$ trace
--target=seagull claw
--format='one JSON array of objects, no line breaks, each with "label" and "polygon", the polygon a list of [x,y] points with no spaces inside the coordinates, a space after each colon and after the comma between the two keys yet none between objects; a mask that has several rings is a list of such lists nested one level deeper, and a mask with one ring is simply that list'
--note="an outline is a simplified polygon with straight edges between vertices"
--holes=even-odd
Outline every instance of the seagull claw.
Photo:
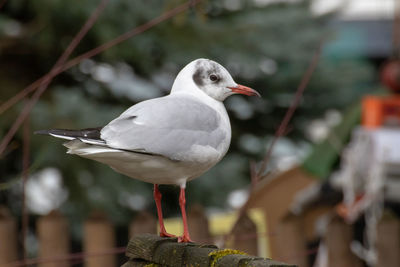
[{"label": "seagull claw", "polygon": [[160,237],[165,237],[174,238],[178,237],[176,235],[170,234],[166,232],[160,232]]},{"label": "seagull claw", "polygon": [[179,236],[178,239],[178,243],[186,243],[191,242],[189,243],[194,243],[190,238],[190,237],[186,235],[181,235],[183,236]]}]

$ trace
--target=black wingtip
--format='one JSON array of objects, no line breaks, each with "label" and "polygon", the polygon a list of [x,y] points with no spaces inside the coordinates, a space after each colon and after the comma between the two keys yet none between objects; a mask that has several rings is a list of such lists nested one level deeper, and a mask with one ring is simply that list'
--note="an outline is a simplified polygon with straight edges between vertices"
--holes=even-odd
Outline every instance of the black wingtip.
[{"label": "black wingtip", "polygon": [[100,132],[103,127],[98,127],[96,128],[90,128],[79,130],[56,129],[40,130],[34,132],[34,134],[49,135],[55,136],[55,137],[68,139],[73,138],[78,138],[82,137],[83,138],[87,138],[96,140],[100,140]]},{"label": "black wingtip", "polygon": [[33,134],[48,135],[50,134],[50,130],[38,130],[33,132],[35,133]]}]

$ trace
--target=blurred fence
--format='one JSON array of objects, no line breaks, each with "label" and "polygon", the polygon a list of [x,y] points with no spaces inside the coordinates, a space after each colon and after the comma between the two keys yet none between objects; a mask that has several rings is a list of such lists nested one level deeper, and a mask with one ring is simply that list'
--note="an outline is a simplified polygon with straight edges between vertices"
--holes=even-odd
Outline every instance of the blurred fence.
[{"label": "blurred fence", "polygon": [[[305,235],[305,231],[304,222],[300,216],[288,216],[282,219],[279,225],[277,232],[279,244],[278,255],[274,255],[274,259],[282,261],[294,263],[301,267],[358,267],[367,266],[362,260],[353,253],[354,240],[360,229],[360,225],[350,224],[346,223],[341,217],[334,215],[327,221],[320,239],[318,248],[312,249],[307,249],[307,241]],[[376,259],[376,266],[400,266],[400,218],[393,216],[384,216],[379,222],[377,229],[377,241],[375,245],[377,250]],[[312,265],[309,257],[313,254],[317,254],[317,260]]]},{"label": "blurred fence", "polygon": [[[39,267],[66,267],[73,266],[78,260],[83,261],[85,267],[113,267],[117,266],[117,254],[125,252],[124,248],[116,248],[116,234],[114,225],[108,219],[104,214],[98,212],[94,213],[87,218],[83,224],[82,243],[83,252],[78,254],[71,254],[70,247],[70,235],[68,219],[57,211],[53,211],[47,215],[39,218],[36,222],[36,236],[38,244],[38,251],[36,259],[19,260],[17,255],[21,255],[19,245],[19,237],[17,220],[11,216],[9,211],[5,207],[1,207],[0,212],[0,266],[28,266],[35,265]],[[257,255],[257,235],[256,228],[250,217],[245,216],[236,226],[233,232],[234,238],[232,239],[231,246],[242,250],[253,255]],[[202,207],[194,206],[188,214],[190,231],[192,239],[200,243],[215,243],[208,229],[208,219]],[[157,221],[154,216],[146,212],[140,212],[133,220],[129,226],[129,237],[142,233],[157,233]],[[242,234],[246,234],[245,238],[240,238]]]},{"label": "blurred fence", "polygon": [[[18,240],[19,236],[16,218],[12,217],[5,207],[0,207],[0,267],[10,266],[69,267],[82,262],[85,267],[114,267],[118,265],[117,254],[125,253],[125,247],[117,248],[115,226],[101,213],[94,213],[87,218],[83,224],[82,243],[82,253],[71,253],[70,249],[71,245],[68,219],[59,212],[54,211],[47,215],[39,218],[36,222],[36,236],[38,244],[37,259],[19,260],[17,255],[21,255]],[[322,238],[323,252],[319,247],[319,253],[325,254],[328,267],[364,266],[362,262],[353,254],[350,248],[354,233],[353,226],[346,223],[339,217],[334,217],[327,226],[325,234]],[[274,256],[274,260],[296,264],[300,267],[312,266],[310,262],[310,256],[317,253],[317,249],[311,250],[307,249],[307,244],[300,218],[293,216],[284,217],[278,231],[273,235],[278,235],[281,244],[279,256]],[[384,217],[379,224],[378,229],[377,252],[377,266],[400,266],[400,219],[395,217]],[[232,237],[223,245],[227,247],[241,250],[251,255],[257,255],[260,235],[268,234],[257,232],[257,228],[251,217],[244,214],[232,230]],[[201,206],[193,206],[188,214],[190,231],[192,239],[200,243],[212,244],[220,242],[221,236],[211,236],[208,219]],[[153,215],[146,212],[139,212],[129,226],[129,238],[142,233],[157,233],[157,220]]]}]

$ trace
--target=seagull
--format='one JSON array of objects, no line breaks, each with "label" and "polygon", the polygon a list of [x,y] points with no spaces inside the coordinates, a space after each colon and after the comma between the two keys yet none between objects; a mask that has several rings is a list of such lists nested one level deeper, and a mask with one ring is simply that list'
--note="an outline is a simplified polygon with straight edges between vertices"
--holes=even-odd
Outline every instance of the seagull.
[{"label": "seagull", "polygon": [[236,83],[226,69],[216,62],[208,59],[198,59],[189,63],[178,73],[169,95],[144,101],[134,105],[103,127],[74,130],[57,129],[41,130],[34,133],[47,135],[68,140],[64,145],[68,148],[67,153],[76,155],[106,164],[117,172],[142,181],[154,184],[153,194],[157,209],[161,237],[176,237],[166,231],[163,221],[161,202],[162,196],[158,188],[158,184],[176,185],[180,186],[179,202],[183,224],[183,235],[177,238],[179,242],[192,242],[189,234],[185,206],[185,191],[186,183],[207,171],[222,159],[228,150],[231,138],[231,128],[229,118],[223,102],[228,97],[234,94],[242,94],[250,96],[261,96],[258,92],[253,89]]}]

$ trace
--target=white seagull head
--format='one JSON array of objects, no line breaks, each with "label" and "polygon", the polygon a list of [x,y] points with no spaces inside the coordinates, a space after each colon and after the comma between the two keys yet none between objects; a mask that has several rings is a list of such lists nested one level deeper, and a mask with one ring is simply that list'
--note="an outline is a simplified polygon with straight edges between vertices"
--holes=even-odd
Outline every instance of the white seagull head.
[{"label": "white seagull head", "polygon": [[207,59],[198,59],[191,62],[180,71],[176,78],[171,92],[186,90],[200,90],[212,98],[219,101],[224,101],[229,96],[233,94],[243,94],[252,96],[254,95],[261,96],[258,92],[248,87],[236,83],[233,79],[228,71],[221,65],[214,61]]}]

